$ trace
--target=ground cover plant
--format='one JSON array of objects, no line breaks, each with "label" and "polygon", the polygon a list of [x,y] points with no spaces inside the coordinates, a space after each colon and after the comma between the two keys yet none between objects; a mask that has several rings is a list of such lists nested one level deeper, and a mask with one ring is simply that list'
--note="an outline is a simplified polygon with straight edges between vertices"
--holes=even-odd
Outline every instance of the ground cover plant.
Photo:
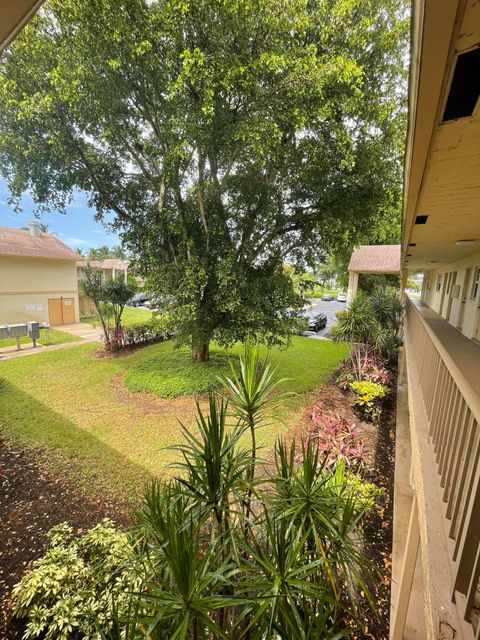
[{"label": "ground cover plant", "polygon": [[[147,476],[168,473],[168,464],[177,458],[177,454],[166,447],[181,441],[181,429],[177,420],[192,422],[195,412],[195,402],[192,396],[163,399],[152,394],[132,393],[124,385],[123,380],[129,369],[148,359],[154,371],[163,361],[167,366],[170,355],[175,360],[177,356],[171,342],[161,342],[118,357],[96,358],[93,354],[97,347],[91,344],[38,354],[33,358],[12,360],[2,363],[2,375],[8,383],[9,392],[0,398],[0,430],[3,435],[23,444],[41,447],[47,451],[51,463],[56,468],[73,472],[87,488],[128,497],[140,490]],[[293,336],[290,348],[262,348],[262,357],[268,355],[280,378],[288,378],[289,382],[283,383],[279,391],[293,391],[296,395],[283,399],[278,409],[278,423],[258,429],[257,446],[271,448],[277,436],[287,431],[298,419],[310,391],[324,384],[347,353],[346,345]],[[200,373],[204,364],[198,363]]]},{"label": "ground cover plant", "polygon": [[[80,341],[82,338],[73,335],[67,332],[53,328],[45,329],[41,326],[40,331],[40,337],[37,341],[37,344],[44,346]],[[16,346],[16,338],[7,338],[5,339],[0,339],[0,349],[9,347]],[[20,338],[21,345],[32,345],[32,340],[27,336],[25,336]]]},{"label": "ground cover plant", "polygon": [[[99,539],[99,528],[80,539],[76,546],[63,545],[79,572],[78,590],[111,584],[129,568],[135,590],[126,606],[125,595],[107,587],[97,596],[102,604],[110,596],[110,611],[96,619],[97,629],[92,629],[90,611],[82,612],[74,598],[64,598],[61,581],[66,579],[55,562],[55,549],[36,565],[16,589],[16,605],[20,615],[27,615],[30,637],[50,636],[50,630],[71,626],[74,634],[87,640],[99,637],[134,639],[214,639],[303,640],[316,637],[332,640],[351,636],[360,622],[362,609],[372,604],[368,594],[378,572],[362,551],[363,520],[372,508],[378,491],[374,485],[362,485],[357,475],[346,467],[342,456],[331,466],[313,438],[303,442],[300,450],[279,438],[275,447],[275,458],[268,474],[258,462],[254,448],[243,443],[244,432],[255,431],[266,420],[275,419],[277,400],[275,371],[261,364],[258,351],[249,351],[242,356],[239,369],[224,384],[230,391],[230,396],[211,394],[204,410],[197,404],[197,429],[183,427],[184,443],[176,447],[182,453],[175,479],[153,482],[145,494],[137,519],[136,537],[132,537],[130,560],[119,568],[117,557],[111,567],[105,541],[116,539],[112,530]],[[45,589],[41,573],[50,565],[53,579],[59,576],[57,591]],[[89,569],[77,551],[84,549],[87,559],[98,557],[94,577]],[[66,529],[57,529],[54,533],[62,546]],[[39,606],[47,623],[36,626]],[[36,607],[28,608],[28,598],[35,599]]]}]

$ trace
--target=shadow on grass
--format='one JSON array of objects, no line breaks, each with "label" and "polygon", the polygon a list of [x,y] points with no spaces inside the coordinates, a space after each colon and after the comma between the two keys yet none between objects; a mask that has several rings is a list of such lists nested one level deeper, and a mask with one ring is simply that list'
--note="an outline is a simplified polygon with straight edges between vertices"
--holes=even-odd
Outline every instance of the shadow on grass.
[{"label": "shadow on grass", "polygon": [[60,414],[9,382],[6,389],[0,396],[0,435],[21,445],[40,448],[41,456],[54,472],[67,474],[89,493],[120,499],[128,502],[133,501],[139,496],[144,485],[152,476],[145,468],[129,459],[87,431],[82,429]]}]

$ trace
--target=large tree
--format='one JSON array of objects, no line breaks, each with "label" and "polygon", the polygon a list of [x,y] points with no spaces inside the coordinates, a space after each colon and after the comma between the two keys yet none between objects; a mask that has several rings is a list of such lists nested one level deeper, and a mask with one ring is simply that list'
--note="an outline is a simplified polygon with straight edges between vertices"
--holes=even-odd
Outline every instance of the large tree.
[{"label": "large tree", "polygon": [[402,0],[138,0],[50,0],[0,61],[0,167],[15,201],[28,189],[40,208],[62,210],[76,188],[86,192],[100,219],[108,212],[116,213],[114,225],[154,287],[172,299],[169,315],[178,339],[191,340],[194,358],[206,359],[211,338],[227,343],[254,334],[270,339],[289,332],[288,307],[299,304],[282,266],[284,259],[310,264],[324,252],[352,242],[367,227],[398,215],[404,121],[404,56],[408,29]]}]

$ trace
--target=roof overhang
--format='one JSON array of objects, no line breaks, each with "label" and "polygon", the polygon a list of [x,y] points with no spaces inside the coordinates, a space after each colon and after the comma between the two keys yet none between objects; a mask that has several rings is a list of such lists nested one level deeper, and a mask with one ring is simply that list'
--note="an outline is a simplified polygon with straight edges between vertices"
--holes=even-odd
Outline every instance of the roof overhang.
[{"label": "roof overhang", "polygon": [[44,0],[2,0],[0,3],[0,53],[4,50],[18,34],[22,29],[32,18],[38,10]]},{"label": "roof overhang", "polygon": [[[478,102],[473,115],[442,123],[443,112],[457,55],[480,45],[480,6],[476,0],[412,0],[412,50],[409,93],[409,123],[405,162],[404,199],[402,244],[402,265],[412,270],[432,269],[432,264],[454,262],[480,250],[480,242],[474,247],[456,245],[456,241],[480,236],[480,180],[478,176],[478,164],[480,160],[480,145],[476,144],[480,133],[480,106]],[[416,226],[415,221],[418,215],[428,215],[425,226]]]}]

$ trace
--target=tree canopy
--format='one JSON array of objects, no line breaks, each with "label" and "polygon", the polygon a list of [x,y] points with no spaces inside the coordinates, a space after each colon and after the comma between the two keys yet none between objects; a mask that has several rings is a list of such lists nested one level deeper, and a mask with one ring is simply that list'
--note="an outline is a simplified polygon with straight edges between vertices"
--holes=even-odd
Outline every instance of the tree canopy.
[{"label": "tree canopy", "polygon": [[114,225],[154,289],[171,296],[170,320],[178,338],[192,341],[194,358],[207,359],[210,339],[225,343],[255,335],[270,340],[289,334],[289,308],[299,304],[282,262],[312,263],[326,252],[350,246],[370,227],[383,236],[398,228],[405,111],[404,60],[408,31],[404,0],[284,0],[153,0],[50,0],[0,61],[0,168],[16,201],[27,188],[40,208],[64,210],[75,188],[87,192],[100,220],[108,211],[116,214]]}]

